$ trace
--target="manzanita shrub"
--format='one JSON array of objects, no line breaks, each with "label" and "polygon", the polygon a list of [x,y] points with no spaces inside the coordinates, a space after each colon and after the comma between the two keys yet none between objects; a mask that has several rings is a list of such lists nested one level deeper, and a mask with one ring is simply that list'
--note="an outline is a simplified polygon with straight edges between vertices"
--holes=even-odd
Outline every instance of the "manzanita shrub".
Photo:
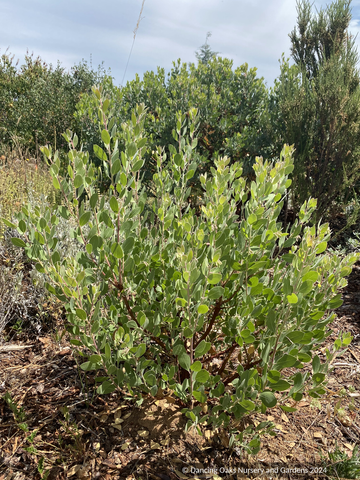
[{"label": "manzanita shrub", "polygon": [[[277,405],[290,413],[305,391],[316,399],[325,393],[326,373],[339,350],[351,342],[350,334],[341,335],[321,358],[314,353],[330,334],[328,326],[335,316],[328,312],[342,304],[337,290],[344,286],[352,264],[359,258],[354,254],[342,259],[325,253],[330,232],[328,225],[308,224],[317,202],[312,198],[302,206],[299,217],[288,232],[284,232],[278,219],[293,166],[290,147],[285,146],[276,165],[257,158],[254,168],[256,174],[249,199],[240,164],[231,165],[228,158],[218,158],[210,175],[201,175],[204,204],[197,216],[188,203],[188,182],[196,171],[196,109],[189,110],[190,126],[188,136],[184,134],[185,116],[178,115],[173,133],[179,148],[171,147],[168,160],[160,148],[152,153],[157,165],[153,180],[156,197],[148,199],[140,177],[146,146],[143,130],[145,106],[138,106],[129,123],[122,125],[122,132],[118,132],[99,89],[94,89],[98,104],[100,130],[104,147],[94,146],[95,153],[103,162],[112,184],[108,193],[100,196],[96,186],[98,172],[90,162],[88,153],[77,149],[77,136],[68,131],[65,137],[69,144],[68,178],[59,177],[60,158],[47,147],[42,150],[50,163],[54,187],[62,192],[65,201],[55,211],[44,205],[32,211],[23,207],[16,226],[24,239],[13,238],[13,244],[24,248],[29,257],[37,260],[36,268],[48,277],[47,290],[66,304],[71,341],[85,361],[80,368],[100,371],[98,393],[104,394],[119,390],[140,404],[145,395],[175,397],[188,419],[188,426],[195,424],[200,432],[203,424],[228,429],[231,445],[235,442],[254,454],[260,449],[260,433],[271,431],[269,422],[253,423],[251,417]],[[77,226],[70,233],[79,246],[77,256],[64,258],[60,255],[55,230],[60,217],[75,219]],[[243,201],[242,215],[236,216],[236,203]],[[119,134],[125,144],[125,151],[118,151]],[[80,201],[85,191],[87,200]]]}]

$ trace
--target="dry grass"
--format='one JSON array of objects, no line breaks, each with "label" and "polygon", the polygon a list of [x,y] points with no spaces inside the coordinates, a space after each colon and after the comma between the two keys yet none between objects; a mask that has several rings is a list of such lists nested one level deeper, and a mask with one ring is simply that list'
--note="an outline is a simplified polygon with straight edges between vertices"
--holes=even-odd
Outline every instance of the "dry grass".
[{"label": "dry grass", "polygon": [[[55,190],[52,185],[52,180],[47,168],[42,159],[30,156],[26,150],[17,147],[13,149],[7,149],[0,158],[0,216],[10,221],[16,212],[20,211],[21,207],[29,202],[34,204],[42,202],[45,199],[51,203],[55,203],[56,199]],[[4,230],[4,224],[0,220],[0,238],[2,238]]]}]

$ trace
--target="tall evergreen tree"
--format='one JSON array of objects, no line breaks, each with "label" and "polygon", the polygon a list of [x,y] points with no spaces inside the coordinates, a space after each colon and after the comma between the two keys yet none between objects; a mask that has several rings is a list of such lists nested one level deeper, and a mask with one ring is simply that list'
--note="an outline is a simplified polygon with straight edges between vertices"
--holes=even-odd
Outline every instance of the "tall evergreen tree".
[{"label": "tall evergreen tree", "polygon": [[199,51],[195,52],[196,57],[199,63],[201,63],[207,65],[209,62],[211,60],[217,56],[219,52],[212,51],[209,45],[208,44],[208,40],[211,36],[211,32],[207,32],[206,39],[205,43],[201,46]]},{"label": "tall evergreen tree", "polygon": [[358,63],[359,57],[353,38],[348,30],[351,17],[351,0],[337,0],[314,15],[309,0],[301,0],[297,5],[298,16],[297,25],[289,36],[292,44],[291,53],[296,65],[290,66],[288,61],[283,60],[280,76],[274,87],[275,98],[281,113],[280,129],[282,141],[295,145],[295,162],[293,192],[293,205],[297,209],[310,195],[318,199],[318,211],[321,216],[331,213],[335,203],[344,202],[346,197],[360,175],[360,95]]}]

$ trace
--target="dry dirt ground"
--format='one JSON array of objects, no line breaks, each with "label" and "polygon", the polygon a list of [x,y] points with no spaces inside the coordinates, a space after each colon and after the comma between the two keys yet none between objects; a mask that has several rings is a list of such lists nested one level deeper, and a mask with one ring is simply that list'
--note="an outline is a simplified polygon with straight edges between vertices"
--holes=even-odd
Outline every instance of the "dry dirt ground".
[{"label": "dry dirt ground", "polygon": [[[277,407],[270,409],[265,417],[276,424],[276,436],[263,438],[261,452],[255,457],[247,458],[237,449],[229,449],[227,436],[222,432],[205,432],[204,437],[192,432],[184,433],[184,419],[177,404],[170,398],[147,399],[140,408],[135,408],[118,394],[94,396],[94,377],[79,370],[74,355],[68,345],[65,334],[61,339],[62,319],[37,335],[24,331],[0,346],[0,480],[54,479],[142,479],[169,480],[193,478],[246,478],[301,479],[331,478],[320,473],[322,456],[328,459],[328,453],[337,447],[349,456],[360,440],[360,263],[355,266],[343,293],[344,303],[337,311],[337,318],[332,325],[332,342],[339,331],[349,331],[354,338],[347,351],[334,361],[334,368],[327,386],[327,395],[318,402],[306,397],[299,403],[297,412],[287,414]],[[245,468],[257,469],[275,468],[263,474],[240,469]],[[310,468],[307,472],[294,470],[301,467]],[[291,471],[281,473],[278,467],[287,468]],[[12,400],[14,413],[10,407],[9,394]]]}]

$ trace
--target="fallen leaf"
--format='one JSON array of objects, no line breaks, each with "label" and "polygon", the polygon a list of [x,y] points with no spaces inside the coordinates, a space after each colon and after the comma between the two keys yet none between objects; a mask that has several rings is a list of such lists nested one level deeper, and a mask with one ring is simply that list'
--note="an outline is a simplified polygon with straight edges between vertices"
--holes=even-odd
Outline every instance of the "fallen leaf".
[{"label": "fallen leaf", "polygon": [[163,399],[164,398],[164,394],[162,389],[163,388],[159,387],[157,392],[155,398],[159,399]]},{"label": "fallen leaf", "polygon": [[14,443],[13,446],[12,454],[14,455],[17,449],[18,445],[19,437],[15,437]]},{"label": "fallen leaf", "polygon": [[126,450],[128,447],[129,449],[130,443],[126,442],[121,446],[121,450]]},{"label": "fallen leaf", "polygon": [[289,420],[287,416],[283,411],[281,414],[281,419],[287,423],[289,422]]},{"label": "fallen leaf", "polygon": [[120,410],[128,408],[128,405],[124,404],[124,405],[119,406],[115,408],[115,409],[110,412],[114,414],[119,410]]},{"label": "fallen leaf", "polygon": [[152,449],[161,449],[161,447],[159,443],[152,441],[151,440],[150,447]]},{"label": "fallen leaf", "polygon": [[121,418],[122,414],[122,413],[121,409],[118,409],[114,414],[115,423],[117,423],[116,420]]},{"label": "fallen leaf", "polygon": [[279,430],[283,433],[288,433],[288,432],[281,424],[277,424],[276,426],[275,424],[275,428]]},{"label": "fallen leaf", "polygon": [[347,416],[338,416],[338,417],[340,421],[344,426],[348,427],[352,426],[353,423],[349,416],[345,415]]},{"label": "fallen leaf", "polygon": [[169,396],[166,396],[165,399],[167,402],[168,403],[172,404],[176,403],[176,400],[173,398]]},{"label": "fallen leaf", "polygon": [[70,348],[68,347],[67,347],[63,349],[58,352],[59,357],[60,356],[63,356],[68,355],[72,353]]},{"label": "fallen leaf", "polygon": [[77,478],[81,480],[87,480],[91,478],[90,475],[89,470],[90,466],[84,466],[78,471],[77,472]]},{"label": "fallen leaf", "polygon": [[103,460],[102,464],[108,466],[110,468],[115,469],[119,468],[119,466],[115,464],[111,461],[106,459],[107,460]]},{"label": "fallen leaf", "polygon": [[149,435],[149,431],[145,430],[142,430],[137,432],[139,436],[145,438]]},{"label": "fallen leaf", "polygon": [[252,345],[250,345],[247,350],[247,351],[250,356],[253,355],[253,354],[255,350],[254,346]]},{"label": "fallen leaf", "polygon": [[222,445],[227,448],[229,447],[229,438],[226,432],[222,429],[220,430],[219,436],[221,440]]},{"label": "fallen leaf", "polygon": [[120,424],[116,424],[115,423],[111,424],[112,427],[120,431],[122,431],[122,428]]},{"label": "fallen leaf", "polygon": [[170,439],[168,435],[166,438],[160,441],[160,442],[162,446],[166,446],[169,445],[170,441]]},{"label": "fallen leaf", "polygon": [[41,383],[36,387],[37,392],[39,393],[43,393],[44,389],[44,385],[45,384]]},{"label": "fallen leaf", "polygon": [[67,473],[67,476],[68,478],[75,475],[81,468],[81,465],[73,465],[75,466],[71,467]]}]

